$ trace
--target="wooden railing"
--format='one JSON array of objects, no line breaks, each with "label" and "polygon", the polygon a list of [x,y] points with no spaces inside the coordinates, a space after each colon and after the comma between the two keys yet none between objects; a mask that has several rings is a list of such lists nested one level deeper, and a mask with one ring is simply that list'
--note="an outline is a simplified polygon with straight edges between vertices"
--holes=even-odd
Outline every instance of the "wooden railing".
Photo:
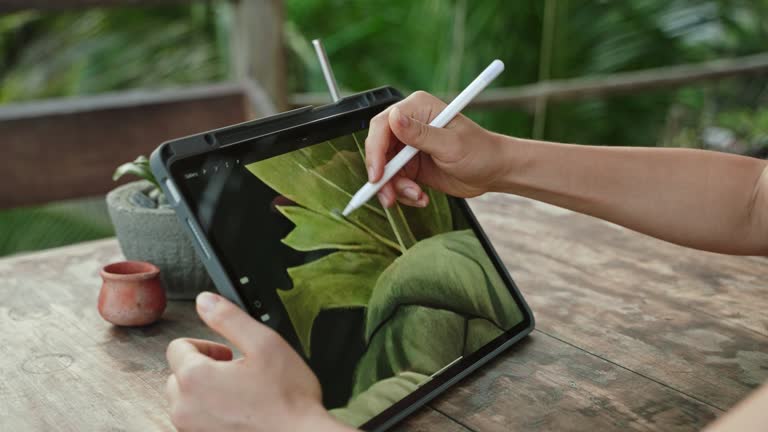
[{"label": "wooden railing", "polygon": [[147,155],[160,143],[169,139],[246,120],[243,91],[236,85],[220,85],[174,91],[156,92],[130,92],[47,102],[39,102],[0,107],[0,143],[3,171],[0,183],[0,207],[14,207],[100,194],[104,193],[114,187],[111,177],[117,165],[134,159],[139,154]]},{"label": "wooden railing", "polygon": [[[714,60],[706,62],[603,75],[548,81],[508,88],[495,88],[487,89],[472,102],[469,106],[480,109],[529,108],[542,99],[550,101],[572,101],[616,95],[679,87],[702,82],[755,74],[768,74],[768,52],[738,58]],[[299,93],[290,96],[289,101],[292,106],[316,105],[328,102],[328,95],[324,93]],[[438,95],[445,100],[451,100],[455,95]]]}]

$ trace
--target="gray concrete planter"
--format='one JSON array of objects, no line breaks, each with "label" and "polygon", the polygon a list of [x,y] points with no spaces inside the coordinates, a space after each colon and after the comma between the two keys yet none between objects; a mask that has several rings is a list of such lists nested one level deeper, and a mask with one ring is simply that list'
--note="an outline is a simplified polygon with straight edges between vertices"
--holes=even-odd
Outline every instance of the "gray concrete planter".
[{"label": "gray concrete planter", "polygon": [[123,254],[130,260],[138,260],[151,262],[160,268],[162,281],[169,299],[192,299],[201,291],[213,289],[213,285],[203,265],[198,258],[190,241],[180,227],[173,209],[166,207],[151,208],[141,202],[148,200],[145,193],[152,188],[150,183],[142,180],[126,184],[109,192],[106,199],[109,213]]}]

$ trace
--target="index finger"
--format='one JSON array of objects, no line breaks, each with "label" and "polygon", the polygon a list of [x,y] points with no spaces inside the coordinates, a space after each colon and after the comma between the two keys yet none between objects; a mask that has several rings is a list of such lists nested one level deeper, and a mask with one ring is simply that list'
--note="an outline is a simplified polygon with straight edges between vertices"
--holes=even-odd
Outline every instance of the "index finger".
[{"label": "index finger", "polygon": [[207,325],[230,342],[245,355],[261,352],[262,345],[265,340],[269,340],[273,337],[282,340],[279,334],[266,325],[255,319],[239,307],[223,297],[209,292],[203,292],[197,296],[197,309],[200,316]]},{"label": "index finger", "polygon": [[396,106],[405,115],[423,123],[427,124],[445,108],[446,104],[438,98],[424,91],[416,91],[404,99],[392,105],[371,119],[368,136],[365,143],[366,162],[369,173],[369,181],[373,182],[378,181],[383,174],[386,159],[387,151],[399,141],[393,132],[390,123],[390,113]]},{"label": "index finger", "polygon": [[374,182],[379,180],[383,173],[386,162],[386,155],[392,143],[394,136],[391,131],[388,121],[389,114],[394,104],[372,118],[369,125],[368,135],[365,141],[365,156],[368,173],[369,182]]}]

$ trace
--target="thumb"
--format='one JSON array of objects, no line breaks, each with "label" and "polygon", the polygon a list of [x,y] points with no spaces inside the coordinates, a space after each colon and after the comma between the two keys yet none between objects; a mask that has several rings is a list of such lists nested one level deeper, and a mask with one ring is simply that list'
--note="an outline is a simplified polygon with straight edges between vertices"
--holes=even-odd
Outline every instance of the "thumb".
[{"label": "thumb", "polygon": [[255,320],[243,310],[221,296],[208,292],[204,292],[197,295],[196,303],[198,314],[208,326],[229,341],[243,353],[255,353],[256,342],[262,333],[270,331],[267,327]]},{"label": "thumb", "polygon": [[396,137],[403,143],[416,148],[438,158],[447,154],[452,150],[450,147],[453,142],[449,133],[444,129],[434,127],[413,118],[407,115],[396,105],[390,112],[389,117],[389,122],[390,128]]}]

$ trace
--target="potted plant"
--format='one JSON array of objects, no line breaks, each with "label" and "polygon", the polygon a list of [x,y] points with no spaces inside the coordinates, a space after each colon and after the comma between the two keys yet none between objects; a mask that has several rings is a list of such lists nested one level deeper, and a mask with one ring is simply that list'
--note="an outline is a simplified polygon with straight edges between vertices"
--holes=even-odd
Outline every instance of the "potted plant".
[{"label": "potted plant", "polygon": [[166,199],[149,167],[149,161],[145,156],[139,156],[135,161],[123,164],[114,173],[113,180],[117,180],[128,173],[142,179],[118,187],[109,192],[106,198],[108,209],[122,252],[128,260],[147,261],[160,268],[161,281],[165,288],[168,299],[193,299],[199,292],[212,289],[213,285],[202,263],[197,256],[190,240],[183,231],[172,208],[168,204]]}]

